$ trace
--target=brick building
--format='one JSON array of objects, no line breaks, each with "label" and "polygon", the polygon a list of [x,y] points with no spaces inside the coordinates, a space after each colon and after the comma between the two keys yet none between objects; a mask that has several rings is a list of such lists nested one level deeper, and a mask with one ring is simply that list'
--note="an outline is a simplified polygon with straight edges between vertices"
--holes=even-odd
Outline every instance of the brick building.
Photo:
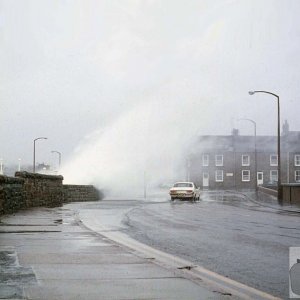
[{"label": "brick building", "polygon": [[[271,186],[276,187],[278,176],[277,141],[277,136],[256,136],[256,143],[257,171],[255,175],[255,140],[254,136],[245,136],[239,135],[238,129],[233,129],[231,135],[220,135],[216,136],[208,135],[199,137],[188,157],[187,170],[187,177],[205,189],[230,189],[234,188],[241,189],[250,189],[255,188],[255,176],[257,176],[258,185]],[[286,121],[283,127],[281,138],[281,177],[282,183],[300,183],[300,132],[289,131],[289,127]]]}]

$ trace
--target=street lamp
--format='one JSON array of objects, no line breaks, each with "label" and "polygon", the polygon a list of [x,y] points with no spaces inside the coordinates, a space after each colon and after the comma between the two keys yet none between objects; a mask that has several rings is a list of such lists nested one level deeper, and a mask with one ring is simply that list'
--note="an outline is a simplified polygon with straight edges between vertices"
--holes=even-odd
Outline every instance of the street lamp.
[{"label": "street lamp", "polygon": [[0,175],[3,175],[3,160],[4,159],[0,158]]},{"label": "street lamp", "polygon": [[34,140],[34,144],[33,159],[33,173],[35,173],[35,144],[37,140],[43,139],[47,139],[47,137],[39,137],[35,139]]},{"label": "street lamp", "polygon": [[254,120],[246,118],[242,118],[237,120],[239,121],[243,120],[251,122],[254,126],[254,146],[255,148],[254,147],[255,161],[255,188],[256,192],[258,190],[257,173],[257,157],[256,136],[256,122]]},{"label": "street lamp", "polygon": [[147,197],[147,184],[146,171],[144,171],[144,199],[148,198]]},{"label": "street lamp", "polygon": [[277,142],[277,147],[278,165],[278,178],[277,182],[278,200],[281,200],[282,198],[281,178],[281,169],[280,142],[280,103],[279,96],[271,92],[265,91],[259,90],[261,91],[249,91],[249,95],[253,95],[256,93],[264,93],[269,94],[275,97],[276,97],[277,101]]},{"label": "street lamp", "polygon": [[18,161],[18,170],[20,173],[21,169],[21,158],[19,158]]},{"label": "street lamp", "polygon": [[190,157],[187,157],[186,162],[186,178],[188,179],[186,179],[189,183],[190,179],[190,168],[191,164]]},{"label": "street lamp", "polygon": [[54,150],[50,152],[53,153],[57,153],[59,156],[59,169],[61,165],[61,152]]}]

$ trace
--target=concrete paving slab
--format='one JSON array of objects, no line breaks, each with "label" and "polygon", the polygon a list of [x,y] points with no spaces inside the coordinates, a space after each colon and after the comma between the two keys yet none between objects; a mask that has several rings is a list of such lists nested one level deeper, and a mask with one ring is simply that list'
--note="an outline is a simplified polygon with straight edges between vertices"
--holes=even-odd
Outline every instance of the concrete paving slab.
[{"label": "concrete paving slab", "polygon": [[35,253],[41,253],[46,252],[50,254],[51,253],[57,253],[66,254],[79,253],[87,255],[88,254],[98,254],[100,251],[103,255],[107,254],[111,255],[120,253],[120,247],[114,246],[116,245],[93,246],[86,247],[84,246],[80,247],[79,245],[74,247],[73,248],[70,244],[69,246],[66,240],[65,242],[56,244],[55,243],[43,245],[42,244],[36,245],[32,249],[32,245],[23,245],[18,250],[19,254],[29,252],[30,249],[32,254]]},{"label": "concrete paving slab", "polygon": [[31,267],[20,267],[16,268],[14,267],[9,267],[7,268],[0,268],[0,280],[2,284],[4,283],[9,285],[13,283],[23,284],[34,283],[36,282],[35,273],[34,275],[33,271]]},{"label": "concrete paving slab", "polygon": [[35,232],[60,232],[62,231],[60,227],[58,226],[52,225],[38,226],[40,225],[33,226],[29,226],[21,225],[23,226],[15,225],[7,226],[1,225],[0,228],[0,234],[3,233],[23,233],[30,232],[28,233]]},{"label": "concrete paving slab", "polygon": [[102,250],[106,247],[112,247],[112,245],[106,241],[99,239],[91,239],[91,237],[73,238],[72,239],[68,238],[60,238],[52,239],[39,237],[35,238],[31,238],[26,235],[26,239],[23,235],[13,238],[11,234],[4,235],[0,235],[0,247],[4,246],[9,244],[13,246],[22,246],[22,250],[27,251],[26,248],[34,248],[40,246],[48,247],[58,245],[62,248],[68,248],[77,250],[85,250],[85,252]]},{"label": "concrete paving slab", "polygon": [[[49,241],[54,240],[89,240],[89,242],[95,241],[95,237],[98,241],[107,241],[107,238],[103,238],[85,230],[86,231],[76,232],[60,232],[59,236],[56,232],[45,232],[41,233],[35,232],[22,232],[10,234],[11,233],[1,233],[0,236],[0,241],[1,243],[3,239],[14,240],[21,240],[32,241],[36,240],[38,241],[45,240]],[[94,237],[94,239],[91,238]]]},{"label": "concrete paving slab", "polygon": [[178,274],[161,268],[151,263],[131,264],[127,263],[125,264],[93,264],[95,265],[87,264],[70,264],[66,265],[62,268],[62,264],[40,265],[34,265],[32,266],[36,274],[38,280],[56,280],[60,279],[65,280],[102,280],[123,279],[146,278],[167,278],[178,277]]},{"label": "concrete paving slab", "polygon": [[25,289],[25,295],[28,299],[53,300],[59,299],[70,300],[78,299],[101,300],[115,299],[122,300],[132,300],[137,299],[141,300],[146,299],[167,299],[180,300],[187,299],[191,300],[208,299],[218,299],[219,295],[209,291],[190,281],[180,278],[160,278],[156,279],[136,279],[114,280],[91,280],[87,281],[77,280],[64,281],[58,280],[39,281],[43,288],[36,286],[30,286]]},{"label": "concrete paving slab", "polygon": [[60,219],[61,220],[62,220],[61,215],[57,212],[53,212],[53,209],[39,208],[31,208],[33,209],[20,211],[17,213],[9,215],[1,216],[1,222],[0,224],[4,223],[7,224],[15,224],[15,225],[19,224],[20,226],[25,225],[45,225],[54,223],[58,224]]},{"label": "concrete paving slab", "polygon": [[28,285],[32,283],[36,283],[35,275],[31,267],[23,267],[19,265],[17,254],[14,247],[8,246],[2,246],[0,249],[0,299],[9,299],[18,297],[18,298],[22,297],[23,293],[22,285]]},{"label": "concrete paving slab", "polygon": [[51,264],[99,264],[108,263],[112,264],[133,263],[142,263],[145,261],[142,259],[127,253],[121,253],[112,255],[108,253],[106,254],[98,253],[100,254],[82,253],[84,254],[76,253],[20,253],[19,257],[19,261],[21,265]]},{"label": "concrete paving slab", "polygon": [[24,299],[23,294],[23,288],[18,285],[11,285],[0,283],[0,299]]}]

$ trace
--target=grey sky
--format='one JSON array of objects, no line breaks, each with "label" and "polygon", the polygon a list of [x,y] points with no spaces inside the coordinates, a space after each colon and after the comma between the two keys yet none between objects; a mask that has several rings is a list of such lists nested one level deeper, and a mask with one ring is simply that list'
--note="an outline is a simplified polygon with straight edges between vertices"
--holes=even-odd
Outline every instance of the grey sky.
[{"label": "grey sky", "polygon": [[[299,106],[300,32],[300,1],[266,0],[212,1],[208,0],[170,1],[142,0],[121,1],[109,0],[56,1],[0,0],[0,49],[1,103],[0,156],[7,162],[16,164],[19,157],[25,163],[32,163],[32,139],[41,136],[48,136],[48,141],[38,141],[37,162],[52,163],[54,158],[50,150],[62,151],[64,160],[72,164],[72,153],[77,146],[77,154],[86,140],[93,144],[90,138],[100,139],[99,133],[117,126],[126,127],[120,120],[129,120],[146,109],[154,114],[144,126],[152,128],[154,123],[168,129],[159,139],[165,139],[172,130],[172,123],[194,133],[211,134],[229,134],[232,126],[239,126],[243,133],[251,134],[251,124],[238,124],[235,118],[246,117],[257,120],[258,134],[276,134],[276,104],[274,99],[265,95],[248,96],[248,90],[263,89],[280,94],[282,107],[282,120],[288,119],[292,130],[300,130]],[[155,144],[156,133],[145,131],[139,135],[150,134]],[[186,105],[189,112],[186,116],[179,113]],[[133,138],[135,133],[126,131],[127,139]],[[116,146],[107,141],[107,148]]]}]

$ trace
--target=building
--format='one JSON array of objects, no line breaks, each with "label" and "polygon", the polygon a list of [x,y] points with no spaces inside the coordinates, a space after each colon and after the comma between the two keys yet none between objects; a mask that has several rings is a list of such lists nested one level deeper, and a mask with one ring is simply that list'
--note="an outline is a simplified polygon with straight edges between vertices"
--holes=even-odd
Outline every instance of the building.
[{"label": "building", "polygon": [[[188,157],[187,170],[189,179],[205,189],[254,189],[256,184],[256,177],[258,185],[277,187],[278,173],[277,140],[277,136],[257,136],[255,141],[255,136],[247,136],[239,135],[238,129],[233,129],[231,135],[219,135],[215,136],[209,135],[203,136],[199,136]],[[281,179],[282,183],[300,183],[300,132],[290,131],[287,121],[284,122],[281,138]],[[256,153],[256,167],[255,164],[255,151]]]},{"label": "building", "polygon": [[36,173],[47,174],[52,174],[51,168],[50,165],[43,163],[39,163],[36,167]]}]

